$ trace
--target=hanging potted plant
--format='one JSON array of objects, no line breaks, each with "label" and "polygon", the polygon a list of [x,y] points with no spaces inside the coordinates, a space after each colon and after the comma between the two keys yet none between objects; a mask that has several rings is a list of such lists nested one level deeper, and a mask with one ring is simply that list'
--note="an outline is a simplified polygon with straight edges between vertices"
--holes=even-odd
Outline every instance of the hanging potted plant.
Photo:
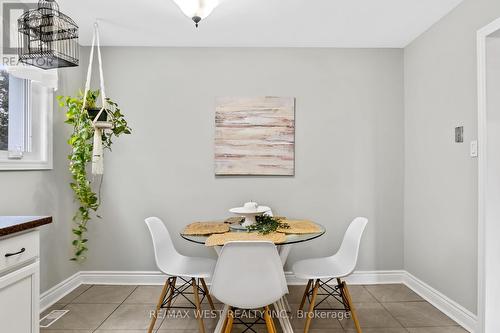
[{"label": "hanging potted plant", "polygon": [[[88,240],[86,236],[88,222],[92,219],[92,215],[97,212],[101,202],[98,192],[94,190],[94,180],[102,181],[102,177],[96,178],[88,174],[88,170],[93,161],[93,153],[95,146],[95,138],[96,130],[87,108],[83,108],[83,101],[84,95],[81,91],[77,97],[69,97],[59,96],[60,105],[66,108],[66,123],[73,127],[73,131],[67,143],[72,147],[72,151],[68,158],[70,162],[69,167],[73,180],[70,185],[73,191],[79,206],[73,218],[73,220],[76,224],[72,231],[75,237],[73,241],[74,251],[74,256],[71,260],[80,260],[85,258],[84,254],[88,249],[86,244]],[[111,124],[110,129],[102,131],[100,139],[104,149],[111,150],[112,139],[123,134],[131,134],[131,130],[120,109],[116,103],[107,97],[106,102],[111,108],[107,106],[106,118],[110,118],[107,123]],[[95,103],[95,99],[99,96],[99,91],[90,91],[86,99],[89,104]]]},{"label": "hanging potted plant", "polygon": [[[98,107],[96,103],[99,96],[99,90],[94,90],[96,91],[89,91],[87,97],[85,108],[87,112],[90,119],[95,119],[99,113],[101,111],[102,107]],[[107,121],[107,112],[102,112],[97,120],[98,121]]]},{"label": "hanging potted plant", "polygon": [[[102,177],[96,177],[104,174],[104,149],[111,150],[112,139],[123,134],[130,134],[131,130],[126,121],[117,103],[106,97],[101,54],[99,44],[99,37],[97,24],[95,24],[86,83],[84,92],[80,92],[77,97],[58,97],[61,106],[66,108],[66,123],[72,126],[73,131],[67,143],[72,147],[72,151],[68,158],[70,160],[69,167],[73,180],[70,184],[79,206],[73,218],[75,226],[72,230],[75,237],[72,243],[74,247],[74,257],[71,259],[76,261],[85,259],[85,254],[88,249],[86,236],[88,223],[92,218],[99,208],[101,201],[98,193],[94,189],[94,180],[102,181]],[[95,45],[97,48],[101,89],[97,90],[90,90],[93,58]],[[101,106],[97,108],[96,103],[99,96],[101,97]],[[87,174],[90,164],[91,166],[92,178]]]}]

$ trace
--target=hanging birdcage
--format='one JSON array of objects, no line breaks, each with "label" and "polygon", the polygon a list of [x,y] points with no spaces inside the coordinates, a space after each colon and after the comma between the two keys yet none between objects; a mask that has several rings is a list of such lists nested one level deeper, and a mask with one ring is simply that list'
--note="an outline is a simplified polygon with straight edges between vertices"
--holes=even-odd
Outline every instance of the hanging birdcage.
[{"label": "hanging birdcage", "polygon": [[18,49],[19,61],[24,63],[44,69],[47,69],[78,66],[79,60],[78,27],[72,19],[59,11],[59,6],[55,0],[39,0],[37,9],[28,11],[21,16],[18,20],[18,30],[19,42]]}]

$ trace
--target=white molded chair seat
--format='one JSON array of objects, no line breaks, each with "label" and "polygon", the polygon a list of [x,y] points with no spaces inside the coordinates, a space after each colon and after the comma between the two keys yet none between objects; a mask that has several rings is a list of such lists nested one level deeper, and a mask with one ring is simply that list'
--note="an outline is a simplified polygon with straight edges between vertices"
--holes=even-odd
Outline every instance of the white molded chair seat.
[{"label": "white molded chair seat", "polygon": [[[211,277],[216,264],[215,260],[207,258],[193,257],[189,257],[182,255],[176,251],[169,233],[163,222],[158,217],[150,217],[145,220],[152,238],[156,263],[159,269],[168,276],[158,301],[154,315],[152,315],[148,333],[154,332],[156,322],[160,309],[166,309],[166,312],[173,307],[174,299],[180,295],[188,294],[189,285],[193,288],[194,305],[197,311],[201,311],[201,307],[200,292],[205,296],[213,310],[216,310],[206,284],[205,279]],[[200,333],[205,333],[205,330],[202,316],[197,316]],[[178,280],[183,280],[184,284],[180,287],[176,287]]]},{"label": "white molded chair seat", "polygon": [[[366,218],[359,217],[353,220],[345,233],[343,241],[339,250],[335,255],[328,257],[310,259],[299,261],[294,264],[292,269],[296,277],[309,280],[308,281],[299,309],[302,309],[307,298],[310,300],[309,313],[314,313],[316,298],[320,295],[327,295],[318,304],[323,303],[328,297],[333,296],[337,301],[341,299],[346,311],[350,311],[354,322],[357,333],[362,333],[361,327],[346,283],[340,279],[351,274],[356,267],[361,239],[363,233],[368,221]],[[338,286],[325,288],[321,281],[326,280],[324,283],[328,283],[335,278]],[[304,332],[308,333],[311,324],[312,316],[307,316],[305,325]],[[320,290],[325,293],[319,293]]]},{"label": "white molded chair seat", "polygon": [[164,274],[171,276],[176,276],[190,278],[210,278],[216,265],[216,260],[208,258],[184,256],[177,252],[172,242],[169,232],[163,222],[158,217],[150,217],[145,220],[151,234],[153,242],[157,266]]},{"label": "white molded chair seat", "polygon": [[244,309],[255,309],[267,306],[274,303],[283,297],[288,291],[287,285],[281,261],[275,245],[271,242],[242,241],[240,242],[229,242],[225,244],[220,254],[212,280],[211,293],[213,295],[222,302],[233,307]]},{"label": "white molded chair seat", "polygon": [[215,267],[216,261],[212,259],[207,258],[195,257],[187,257],[183,256],[182,258],[168,266],[159,266],[160,270],[166,274],[172,276],[176,276],[196,278],[202,278],[206,279],[211,277]]},{"label": "white molded chair seat", "polygon": [[281,260],[274,243],[268,242],[242,241],[244,242],[230,242],[224,245],[221,251],[212,280],[211,293],[229,307],[228,315],[223,329],[226,333],[231,332],[234,320],[231,308],[248,309],[264,308],[264,318],[269,333],[278,333],[273,322],[269,306],[282,298],[288,291],[286,280]]},{"label": "white molded chair seat", "polygon": [[328,279],[334,277],[338,277],[340,278],[348,276],[351,272],[345,268],[346,265],[342,264],[335,255],[330,257],[318,258],[302,260],[297,262],[293,265],[293,271],[296,277],[300,279],[310,280],[311,279]]},{"label": "white molded chair seat", "polygon": [[335,255],[328,257],[308,259],[299,261],[294,264],[292,270],[296,277],[303,279],[317,279],[340,278],[350,275],[356,267],[361,239],[364,230],[368,222],[367,218],[358,217],[351,223],[346,232],[341,246],[339,250]]}]

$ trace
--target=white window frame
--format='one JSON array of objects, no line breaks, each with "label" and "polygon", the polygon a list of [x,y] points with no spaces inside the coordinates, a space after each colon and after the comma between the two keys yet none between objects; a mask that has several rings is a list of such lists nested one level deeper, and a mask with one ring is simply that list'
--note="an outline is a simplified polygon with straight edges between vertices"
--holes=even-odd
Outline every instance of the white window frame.
[{"label": "white window frame", "polygon": [[32,135],[31,139],[33,151],[29,152],[24,152],[22,159],[9,159],[9,151],[0,151],[0,171],[11,170],[49,170],[53,169],[53,117],[54,95],[54,89],[47,87],[36,81],[31,81],[29,84],[30,88],[27,94],[29,106],[29,111],[27,115],[30,119],[31,123],[31,131]]}]

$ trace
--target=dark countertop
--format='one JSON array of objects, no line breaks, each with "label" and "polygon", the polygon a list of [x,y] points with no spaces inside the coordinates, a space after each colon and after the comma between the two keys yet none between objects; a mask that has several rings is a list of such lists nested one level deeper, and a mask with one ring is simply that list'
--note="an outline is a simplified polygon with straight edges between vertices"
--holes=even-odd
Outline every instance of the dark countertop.
[{"label": "dark countertop", "polygon": [[52,223],[52,217],[34,216],[0,216],[0,237],[23,231],[35,228],[44,225]]}]

